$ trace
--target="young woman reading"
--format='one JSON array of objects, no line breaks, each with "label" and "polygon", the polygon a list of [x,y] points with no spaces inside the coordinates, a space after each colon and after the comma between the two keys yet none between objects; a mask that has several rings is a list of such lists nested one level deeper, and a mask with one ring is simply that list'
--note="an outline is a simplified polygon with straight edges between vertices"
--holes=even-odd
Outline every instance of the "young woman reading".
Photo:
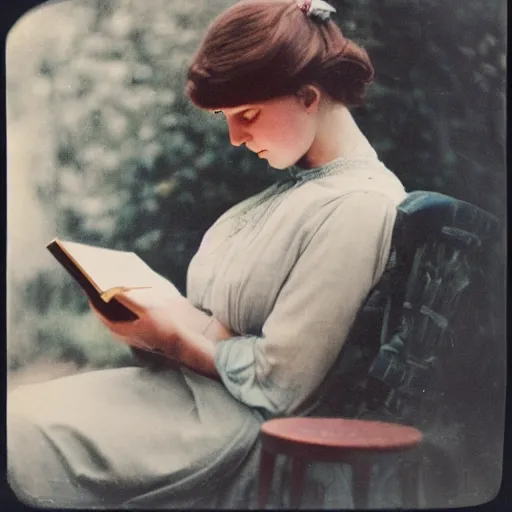
[{"label": "young woman reading", "polygon": [[[9,479],[14,490],[29,503],[73,507],[255,508],[259,454],[258,433],[261,422],[274,416],[314,414],[329,393],[343,393],[344,389],[332,389],[330,378],[356,314],[387,263],[397,204],[405,198],[405,190],[395,175],[385,167],[351,115],[350,108],[362,104],[366,86],[373,80],[373,69],[366,52],[344,36],[332,19],[333,7],[321,1],[252,0],[236,3],[212,22],[190,64],[186,92],[195,106],[226,118],[231,144],[246,147],[288,177],[227,211],[209,228],[188,270],[186,294],[160,300],[145,289],[122,295],[118,299],[145,307],[146,313],[132,323],[115,323],[99,317],[117,339],[135,347],[160,351],[176,363],[158,371],[135,367],[95,371],[16,389],[8,398]],[[345,493],[346,488],[320,469],[312,481],[320,482],[328,492]],[[287,466],[281,463],[276,474],[276,497],[287,490]],[[304,493],[304,503],[321,508],[321,498],[308,488]]]}]

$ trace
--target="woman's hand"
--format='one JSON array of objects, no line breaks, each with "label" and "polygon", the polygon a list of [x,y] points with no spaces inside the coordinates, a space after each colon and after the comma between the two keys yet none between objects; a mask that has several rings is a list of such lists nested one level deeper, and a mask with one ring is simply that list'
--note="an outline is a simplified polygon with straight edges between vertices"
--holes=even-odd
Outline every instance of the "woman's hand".
[{"label": "woman's hand", "polygon": [[156,350],[173,359],[178,359],[178,347],[179,337],[177,333],[177,315],[183,308],[182,302],[188,303],[187,299],[180,295],[170,296],[151,289],[142,289],[124,292],[116,295],[116,299],[131,310],[136,311],[139,318],[129,322],[120,322],[112,321],[105,317],[89,302],[91,308],[105,326],[109,329],[116,339],[128,345],[146,350]]},{"label": "woman's hand", "polygon": [[157,350],[172,359],[180,361],[187,358],[194,350],[190,347],[196,344],[199,336],[214,343],[233,336],[233,333],[216,319],[193,306],[188,300],[180,294],[162,293],[158,290],[148,289],[146,290],[133,290],[116,295],[116,299],[130,309],[137,312],[139,318],[131,322],[116,322],[109,320],[99,313],[90,302],[91,307],[101,321],[112,333],[118,340],[131,346],[145,350]]}]

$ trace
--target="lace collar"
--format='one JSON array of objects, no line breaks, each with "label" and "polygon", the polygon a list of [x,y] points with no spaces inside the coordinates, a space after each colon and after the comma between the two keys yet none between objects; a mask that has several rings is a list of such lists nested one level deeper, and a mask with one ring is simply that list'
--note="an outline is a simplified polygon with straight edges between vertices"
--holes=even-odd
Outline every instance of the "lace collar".
[{"label": "lace collar", "polygon": [[348,169],[371,165],[371,164],[380,163],[377,157],[376,153],[355,157],[339,157],[317,168],[302,168],[295,165],[288,168],[288,174],[290,179],[294,181],[307,181],[324,177],[342,172]]}]

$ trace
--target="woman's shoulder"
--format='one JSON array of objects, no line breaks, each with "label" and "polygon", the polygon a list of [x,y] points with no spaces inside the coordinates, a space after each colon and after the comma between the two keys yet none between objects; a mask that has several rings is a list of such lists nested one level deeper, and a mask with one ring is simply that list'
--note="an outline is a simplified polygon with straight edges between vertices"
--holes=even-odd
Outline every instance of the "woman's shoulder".
[{"label": "woman's shoulder", "polygon": [[389,208],[395,208],[406,196],[406,191],[399,178],[382,164],[347,169],[342,172],[335,173],[304,182],[303,186],[298,188],[294,200],[317,207],[323,204],[332,202],[349,207],[355,204],[371,205],[373,202],[389,204]]}]

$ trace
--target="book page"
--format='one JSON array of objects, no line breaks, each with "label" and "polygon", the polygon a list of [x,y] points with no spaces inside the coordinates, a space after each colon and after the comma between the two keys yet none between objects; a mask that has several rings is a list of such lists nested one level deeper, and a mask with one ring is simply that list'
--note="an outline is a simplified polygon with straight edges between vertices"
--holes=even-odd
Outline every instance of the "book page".
[{"label": "book page", "polygon": [[156,288],[165,293],[178,293],[172,284],[153,270],[138,256],[134,253],[103,248],[72,242],[59,240],[58,243],[65,252],[74,260],[100,293],[118,287],[129,288]]}]

